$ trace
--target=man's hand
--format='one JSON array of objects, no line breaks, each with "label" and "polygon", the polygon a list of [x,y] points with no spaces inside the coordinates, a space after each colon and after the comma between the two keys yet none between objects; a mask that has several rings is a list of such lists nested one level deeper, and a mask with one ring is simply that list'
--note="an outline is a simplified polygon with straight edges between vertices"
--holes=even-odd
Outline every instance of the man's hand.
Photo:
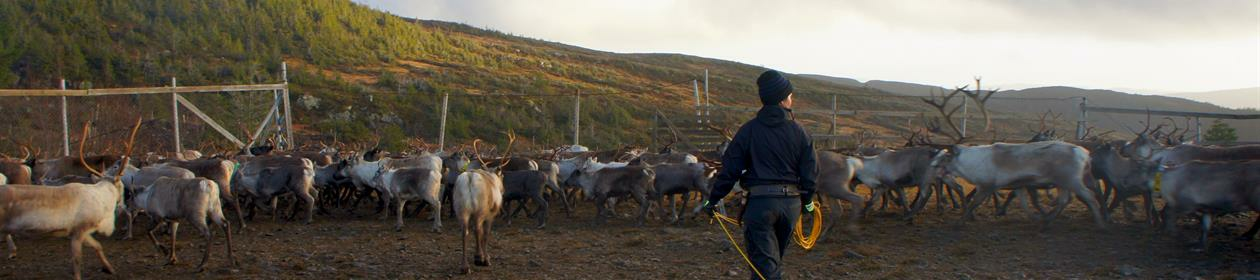
[{"label": "man's hand", "polygon": [[716,211],[717,204],[721,202],[719,201],[712,201],[706,200],[704,203],[701,211],[705,214],[711,217],[713,216]]}]

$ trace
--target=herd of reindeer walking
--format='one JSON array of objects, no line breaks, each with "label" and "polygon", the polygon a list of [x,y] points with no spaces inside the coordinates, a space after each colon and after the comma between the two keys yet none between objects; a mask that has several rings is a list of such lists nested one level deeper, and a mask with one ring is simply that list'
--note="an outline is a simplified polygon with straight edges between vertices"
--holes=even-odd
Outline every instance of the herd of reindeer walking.
[{"label": "herd of reindeer walking", "polygon": [[[614,216],[617,200],[637,202],[636,224],[643,225],[655,204],[658,218],[675,224],[684,216],[697,217],[699,207],[686,211],[694,196],[707,197],[725,145],[709,151],[685,153],[666,148],[655,153],[629,147],[593,153],[575,145],[542,151],[510,152],[517,136],[506,132],[507,146],[501,153],[482,148],[480,139],[449,151],[412,151],[392,154],[367,146],[342,151],[326,145],[293,151],[275,151],[269,146],[247,148],[237,153],[204,156],[189,150],[166,159],[153,154],[131,157],[138,120],[122,154],[87,155],[83,150],[89,130],[85,125],[77,156],[40,159],[25,148],[24,157],[0,159],[0,233],[5,236],[11,260],[17,256],[14,238],[32,235],[67,236],[71,242],[74,277],[80,278],[82,244],[94,249],[108,274],[114,271],[94,233],[111,236],[118,216],[125,218],[123,238],[132,238],[133,218],[142,213],[154,222],[146,235],[171,264],[177,262],[175,246],[179,223],[189,223],[205,237],[204,255],[197,269],[204,269],[214,242],[210,223],[222,228],[229,263],[237,265],[232,253],[232,223],[239,234],[258,210],[280,218],[281,199],[288,201],[288,220],[302,214],[305,223],[311,223],[317,213],[332,215],[334,211],[354,212],[363,201],[373,202],[382,221],[394,213],[394,230],[403,231],[405,218],[429,208],[432,232],[441,232],[443,216],[455,218],[463,237],[461,268],[469,273],[467,242],[473,236],[473,265],[490,266],[487,249],[495,219],[505,215],[508,223],[523,210],[541,228],[547,225],[550,204],[558,202],[569,215],[582,200],[595,205],[594,224]],[[950,94],[923,100],[938,110],[946,122],[928,121],[925,134],[910,134],[904,147],[818,150],[817,192],[832,215],[825,232],[837,225],[852,227],[876,204],[901,206],[910,219],[936,195],[938,207],[963,208],[963,221],[974,220],[974,210],[991,198],[1000,216],[1015,199],[1035,221],[1050,223],[1075,199],[1083,203],[1100,229],[1114,222],[1109,215],[1117,206],[1132,221],[1130,198],[1140,197],[1144,222],[1174,232],[1178,219],[1193,213],[1201,220],[1202,234],[1197,250],[1205,250],[1213,216],[1260,211],[1260,146],[1202,146],[1185,142],[1185,132],[1163,133],[1164,124],[1152,128],[1150,119],[1132,140],[1108,140],[1098,135],[1063,141],[1043,126],[1029,142],[968,145],[953,122],[949,100],[961,94],[975,102],[988,120],[983,104],[992,95],[958,89]],[[949,135],[952,144],[935,144],[927,134]],[[738,208],[741,194],[736,190],[723,207]],[[1042,208],[1040,196],[1052,196],[1053,208]],[[908,203],[904,189],[917,188],[917,195]],[[1241,238],[1256,236],[1257,222]],[[869,198],[858,193],[859,183],[869,189]],[[165,246],[156,235],[171,235]],[[1156,211],[1155,198],[1163,200],[1163,208]],[[419,206],[408,212],[407,203],[415,201]],[[844,202],[849,202],[850,213],[843,216]],[[998,190],[1009,190],[1003,202]],[[229,222],[225,210],[237,218]]]}]

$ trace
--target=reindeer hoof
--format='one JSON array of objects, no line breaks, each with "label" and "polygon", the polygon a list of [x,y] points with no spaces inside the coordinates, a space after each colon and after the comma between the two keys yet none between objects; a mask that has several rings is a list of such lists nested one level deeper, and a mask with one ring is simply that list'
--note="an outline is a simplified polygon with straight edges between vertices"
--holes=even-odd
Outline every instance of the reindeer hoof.
[{"label": "reindeer hoof", "polygon": [[441,233],[441,228],[439,227],[436,227],[431,229],[431,231],[434,233]]},{"label": "reindeer hoof", "polygon": [[114,274],[114,270],[112,268],[108,267],[103,267],[99,270],[102,272],[108,274]]},{"label": "reindeer hoof", "polygon": [[467,267],[465,264],[465,266],[461,268],[462,275],[463,274],[467,275],[471,274],[472,271],[470,267]]},{"label": "reindeer hoof", "polygon": [[491,265],[488,259],[489,258],[475,257],[474,264],[475,265],[477,266],[488,267]]},{"label": "reindeer hoof", "polygon": [[403,227],[401,226],[395,226],[394,229],[395,232],[401,232],[403,231]]}]

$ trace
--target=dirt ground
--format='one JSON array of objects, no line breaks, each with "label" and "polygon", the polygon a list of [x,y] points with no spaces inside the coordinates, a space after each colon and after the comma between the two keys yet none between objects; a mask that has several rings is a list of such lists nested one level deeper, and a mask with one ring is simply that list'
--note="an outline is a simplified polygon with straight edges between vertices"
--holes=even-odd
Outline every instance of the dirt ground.
[{"label": "dirt ground", "polygon": [[[221,239],[216,241],[206,273],[194,271],[205,241],[187,225],[180,228],[180,264],[169,267],[140,230],[136,239],[123,241],[113,237],[99,237],[118,274],[104,275],[91,249],[84,248],[85,279],[361,279],[397,278],[546,279],[747,279],[750,272],[717,226],[699,218],[674,226],[655,219],[642,227],[635,227],[632,218],[619,217],[602,226],[591,225],[593,206],[585,202],[571,218],[554,209],[547,229],[533,229],[533,220],[519,216],[511,227],[497,222],[490,248],[493,267],[474,267],[473,275],[459,275],[460,238],[456,221],[445,219],[443,233],[430,233],[430,221],[409,216],[404,232],[393,232],[391,221],[380,221],[373,217],[354,217],[339,211],[318,217],[312,226],[286,221],[272,222],[268,215],[260,215],[243,234],[233,235],[239,268],[228,267]],[[1207,253],[1190,252],[1197,233],[1190,218],[1181,221],[1181,237],[1174,238],[1157,232],[1142,223],[1121,221],[1102,231],[1094,226],[1083,206],[1076,203],[1049,228],[1042,228],[1017,209],[1002,217],[993,217],[991,205],[980,208],[977,221],[960,226],[958,209],[940,213],[932,206],[910,223],[897,218],[900,209],[868,215],[853,233],[837,228],[809,253],[793,246],[786,256],[787,276],[794,279],[1098,279],[1121,278],[1164,279],[1254,279],[1260,272],[1260,241],[1234,241],[1248,227],[1254,217],[1243,215],[1216,219],[1211,247]],[[67,239],[18,239],[18,259],[0,261],[0,279],[66,278],[71,274]],[[623,215],[633,211],[628,203],[619,209]],[[137,229],[147,230],[150,225],[145,219]],[[365,205],[358,214],[367,214],[371,209]]]}]

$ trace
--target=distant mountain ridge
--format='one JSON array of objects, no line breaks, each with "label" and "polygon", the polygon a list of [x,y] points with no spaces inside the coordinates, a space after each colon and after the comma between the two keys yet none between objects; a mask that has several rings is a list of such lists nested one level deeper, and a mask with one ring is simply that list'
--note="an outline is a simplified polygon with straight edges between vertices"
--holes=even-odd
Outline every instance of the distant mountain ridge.
[{"label": "distant mountain ridge", "polygon": [[[1246,104],[1247,98],[1254,98],[1256,103],[1260,103],[1260,88],[1251,88],[1198,93],[1180,94],[1173,96],[1135,94],[1111,90],[1093,89],[1086,89],[1064,86],[1052,86],[1012,90],[1003,90],[990,101],[989,108],[994,111],[1025,114],[1034,119],[1048,110],[1063,116],[1058,124],[1060,135],[1071,135],[1074,131],[1075,121],[1079,118],[1081,97],[1085,98],[1090,106],[1099,106],[1125,108],[1235,114],[1260,114],[1260,110],[1227,108],[1205,100],[1228,100],[1229,104]],[[931,92],[948,90],[938,86],[892,81],[872,80],[861,84],[867,87],[905,96],[928,96]],[[1147,118],[1143,115],[1114,114],[1093,112],[1088,115],[1088,122],[1099,129],[1126,132],[1124,125],[1134,127]],[[1241,141],[1260,141],[1260,120],[1225,120],[1226,123],[1236,128]],[[807,75],[812,78],[827,81],[844,81],[853,79],[831,77],[820,75]],[[1168,123],[1167,119],[1156,115],[1154,122],[1159,123]],[[1205,128],[1211,125],[1212,119],[1201,119]],[[1186,127],[1184,118],[1176,118],[1180,127]]]},{"label": "distant mountain ridge", "polygon": [[1210,103],[1233,109],[1242,109],[1246,108],[1255,109],[1260,109],[1260,87],[1247,88],[1188,93],[1178,93],[1170,94],[1169,96],[1181,97],[1193,100]]}]

